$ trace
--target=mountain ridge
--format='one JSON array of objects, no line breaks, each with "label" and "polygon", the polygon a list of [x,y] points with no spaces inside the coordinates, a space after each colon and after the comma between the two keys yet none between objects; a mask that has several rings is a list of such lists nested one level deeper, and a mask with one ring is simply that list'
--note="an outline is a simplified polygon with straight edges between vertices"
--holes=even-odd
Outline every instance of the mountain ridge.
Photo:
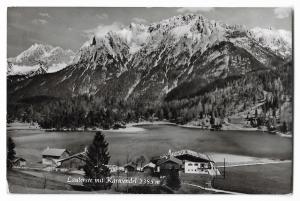
[{"label": "mountain ridge", "polygon": [[[64,69],[52,75],[34,78],[21,88],[25,88],[26,93],[19,88],[12,87],[12,93],[22,97],[33,95],[43,92],[56,96],[94,95],[107,97],[112,96],[124,100],[137,99],[160,100],[170,92],[184,82],[196,79],[206,79],[212,81],[216,79],[234,75],[243,75],[256,69],[274,69],[284,62],[286,56],[272,50],[269,43],[261,43],[262,34],[257,37],[253,36],[254,31],[239,25],[229,25],[205,18],[199,15],[180,15],[148,25],[136,24],[131,24],[127,27],[114,32],[110,31],[102,37],[94,37],[80,49],[75,62]],[[288,45],[292,43],[285,43],[280,46]],[[60,88],[61,92],[54,89]],[[289,50],[290,46],[284,49]],[[37,82],[37,86],[32,85]]]}]

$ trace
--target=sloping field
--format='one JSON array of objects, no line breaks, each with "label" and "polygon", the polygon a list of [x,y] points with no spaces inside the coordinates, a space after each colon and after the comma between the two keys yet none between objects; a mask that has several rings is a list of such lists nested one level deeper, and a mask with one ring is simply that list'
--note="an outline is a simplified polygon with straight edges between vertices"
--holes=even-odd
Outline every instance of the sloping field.
[{"label": "sloping field", "polygon": [[[287,194],[292,193],[293,186],[292,185],[292,163],[281,163],[279,164],[269,164],[248,166],[232,167],[225,169],[225,178],[219,178],[214,180],[213,187],[219,189],[238,192],[252,194]],[[223,169],[219,169],[223,172],[221,173],[224,174]]]}]

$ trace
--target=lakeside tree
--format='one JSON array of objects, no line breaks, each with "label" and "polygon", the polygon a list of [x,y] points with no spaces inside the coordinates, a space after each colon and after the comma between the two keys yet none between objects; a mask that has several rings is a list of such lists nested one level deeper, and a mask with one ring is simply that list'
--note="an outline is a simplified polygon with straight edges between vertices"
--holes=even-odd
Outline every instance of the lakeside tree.
[{"label": "lakeside tree", "polygon": [[110,158],[108,151],[108,143],[106,142],[104,134],[100,132],[96,132],[95,136],[91,145],[88,147],[86,163],[83,169],[84,169],[86,179],[92,179],[92,181],[88,182],[84,182],[84,186],[92,190],[106,190],[110,188],[112,184],[106,182],[106,178],[110,176],[110,171],[108,167],[106,166],[109,162]]},{"label": "lakeside tree", "polygon": [[15,148],[15,144],[10,136],[7,141],[7,168],[10,169],[11,169],[13,165],[13,161],[15,158],[16,153],[14,149]]}]

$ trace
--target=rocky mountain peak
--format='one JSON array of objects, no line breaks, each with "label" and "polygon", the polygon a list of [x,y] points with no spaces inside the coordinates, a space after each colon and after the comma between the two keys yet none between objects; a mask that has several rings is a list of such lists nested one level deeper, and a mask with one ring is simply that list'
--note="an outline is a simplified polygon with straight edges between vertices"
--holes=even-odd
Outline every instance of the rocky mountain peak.
[{"label": "rocky mountain peak", "polygon": [[[8,62],[10,63],[10,71],[9,69],[10,74],[26,74],[36,70],[39,68],[39,64],[42,62],[45,67],[52,72],[55,72],[55,70],[59,70],[64,67],[71,63],[75,55],[73,51],[69,49],[65,50],[60,47],[56,47],[46,44],[42,44],[36,43],[31,45],[28,49],[24,51],[17,56],[12,58],[8,58]],[[57,69],[58,65],[60,67]]]},{"label": "rocky mountain peak", "polygon": [[[205,80],[205,84],[221,79],[229,79],[233,76],[238,77],[254,72],[275,69],[284,61],[280,54],[289,54],[289,39],[283,31],[275,33],[274,30],[250,29],[242,25],[230,25],[213,20],[209,20],[200,15],[192,14],[176,16],[148,25],[133,23],[126,27],[121,27],[117,30],[109,31],[105,34],[100,36],[92,36],[89,41],[85,42],[76,55],[71,65],[55,74],[55,79],[47,79],[40,83],[42,88],[50,85],[54,96],[69,94],[73,96],[85,94],[109,97],[115,97],[126,100],[158,100],[175,90],[185,86],[194,85],[196,91],[198,80]],[[59,93],[55,90],[58,86],[62,89]],[[36,89],[37,92],[43,91]]]}]

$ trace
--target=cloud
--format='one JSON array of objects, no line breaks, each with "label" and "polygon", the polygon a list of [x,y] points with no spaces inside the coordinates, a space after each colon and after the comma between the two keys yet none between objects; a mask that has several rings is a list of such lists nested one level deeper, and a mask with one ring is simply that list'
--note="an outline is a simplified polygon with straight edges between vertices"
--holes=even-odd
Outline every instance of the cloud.
[{"label": "cloud", "polygon": [[109,16],[105,13],[104,13],[100,15],[98,14],[96,14],[96,17],[99,19],[104,20],[102,19],[107,19],[108,17]]},{"label": "cloud", "polygon": [[48,14],[50,13],[39,13],[40,16],[49,18],[52,17]]},{"label": "cloud", "polygon": [[136,17],[135,17],[131,19],[133,20],[131,21],[138,23],[143,23],[141,24],[146,23],[147,23],[147,20],[142,18]]},{"label": "cloud", "polygon": [[[130,47],[130,51],[133,52],[137,51],[149,38],[150,37],[150,33],[149,32],[141,31],[134,31],[120,23],[116,22],[112,23],[114,24],[108,25],[100,25],[94,29],[86,30],[84,32],[84,37],[87,37],[91,40],[92,36],[96,36],[96,38],[103,38],[107,33],[111,31],[113,32],[128,43]],[[83,47],[89,44],[91,42],[87,41],[83,46]]]},{"label": "cloud", "polygon": [[93,29],[85,30],[84,32],[85,36],[89,38],[94,35],[94,36],[98,37],[102,37],[106,35],[109,31],[117,31],[121,29],[123,25],[117,22],[112,23],[114,24],[108,25],[102,25],[102,24],[97,27]]},{"label": "cloud", "polygon": [[190,12],[194,13],[201,12],[209,12],[214,10],[214,8],[212,7],[181,7],[183,8],[179,8],[178,7],[177,12],[182,13]]},{"label": "cloud", "polygon": [[289,17],[291,13],[291,9],[290,8],[286,8],[282,7],[283,8],[276,8],[274,9],[274,13],[276,17],[277,18],[279,19],[283,19]]},{"label": "cloud", "polygon": [[36,25],[44,25],[48,23],[48,21],[44,19],[36,19],[32,20],[32,23]]}]

